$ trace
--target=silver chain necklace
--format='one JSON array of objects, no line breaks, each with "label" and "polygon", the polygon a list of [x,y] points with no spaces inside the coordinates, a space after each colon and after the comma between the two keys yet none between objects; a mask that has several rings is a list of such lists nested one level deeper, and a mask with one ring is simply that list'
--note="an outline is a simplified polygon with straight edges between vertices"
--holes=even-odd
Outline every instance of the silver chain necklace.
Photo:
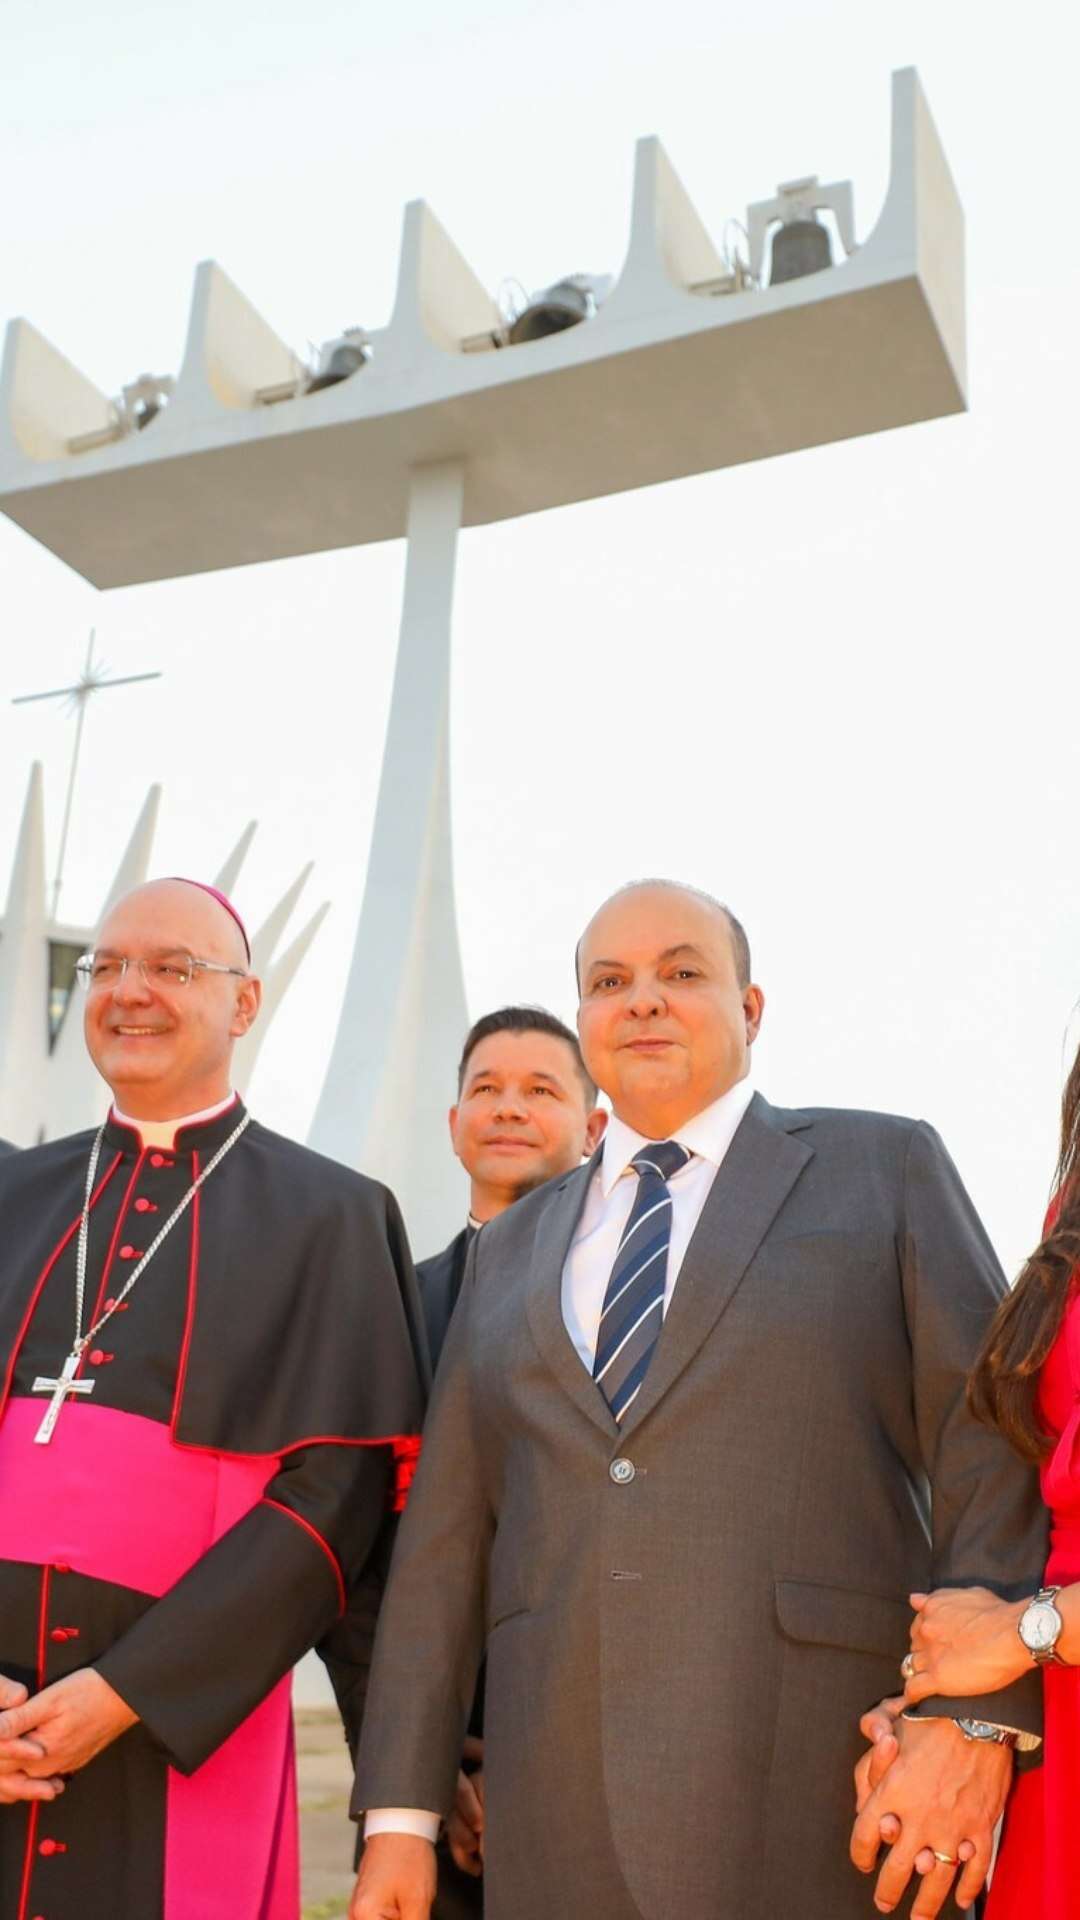
[{"label": "silver chain necklace", "polygon": [[48,1392],[52,1397],[35,1437],[35,1444],[48,1444],[68,1395],[89,1396],[97,1382],[76,1379],[77,1370],[89,1345],[127,1298],[151,1260],[206,1181],[232,1149],[249,1124],[250,1117],[247,1113],[194,1181],[139,1260],[122,1289],[84,1335],[82,1331],[86,1280],[89,1215],[106,1123],[99,1129],[90,1154],[78,1235],[76,1265],[75,1332],[74,1344],[57,1378],[36,1377],[31,1388],[33,1393]]}]

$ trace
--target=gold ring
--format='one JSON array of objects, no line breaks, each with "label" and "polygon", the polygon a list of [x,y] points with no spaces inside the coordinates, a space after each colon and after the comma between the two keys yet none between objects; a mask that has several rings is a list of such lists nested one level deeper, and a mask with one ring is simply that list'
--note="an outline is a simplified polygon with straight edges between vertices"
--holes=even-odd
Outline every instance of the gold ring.
[{"label": "gold ring", "polygon": [[913,1652],[909,1652],[903,1658],[900,1669],[902,1677],[906,1679],[910,1679],[915,1676],[914,1657]]},{"label": "gold ring", "polygon": [[932,1849],[933,1854],[935,1859],[942,1864],[947,1864],[955,1866],[958,1862],[958,1857]]}]

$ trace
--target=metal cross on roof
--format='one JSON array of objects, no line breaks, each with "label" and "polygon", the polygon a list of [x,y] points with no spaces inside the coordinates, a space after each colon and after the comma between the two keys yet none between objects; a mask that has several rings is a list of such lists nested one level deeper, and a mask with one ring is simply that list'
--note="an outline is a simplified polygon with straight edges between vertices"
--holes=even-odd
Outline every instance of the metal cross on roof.
[{"label": "metal cross on roof", "polygon": [[51,919],[56,922],[83,730],[87,707],[92,696],[105,689],[162,677],[160,670],[124,676],[109,676],[105,663],[94,661],[95,629],[90,631],[86,660],[80,679],[71,686],[15,697],[11,704],[27,704],[44,700],[65,700],[69,710],[78,713],[51,906]]}]

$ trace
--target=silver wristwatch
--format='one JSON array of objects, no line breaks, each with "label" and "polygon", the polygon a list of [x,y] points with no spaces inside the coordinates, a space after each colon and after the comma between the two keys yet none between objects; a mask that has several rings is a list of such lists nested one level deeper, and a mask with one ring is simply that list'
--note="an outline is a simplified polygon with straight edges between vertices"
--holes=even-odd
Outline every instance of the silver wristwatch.
[{"label": "silver wristwatch", "polygon": [[1017,1624],[1017,1630],[1022,1643],[1036,1665],[1066,1665],[1057,1651],[1057,1644],[1064,1627],[1064,1620],[1054,1601],[1061,1588],[1054,1586],[1040,1589],[1026,1607]]},{"label": "silver wristwatch", "polygon": [[1018,1735],[1015,1730],[992,1723],[965,1717],[957,1717],[955,1723],[968,1741],[998,1744],[1012,1749],[1018,1745]]}]

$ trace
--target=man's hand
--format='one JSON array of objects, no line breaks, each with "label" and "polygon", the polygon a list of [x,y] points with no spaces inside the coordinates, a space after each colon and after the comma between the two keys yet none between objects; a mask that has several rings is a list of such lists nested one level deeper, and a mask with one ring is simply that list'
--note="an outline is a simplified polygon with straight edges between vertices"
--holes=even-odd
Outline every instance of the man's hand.
[{"label": "man's hand", "polygon": [[874,1899],[879,1912],[891,1912],[901,1899],[913,1872],[924,1873],[912,1912],[912,1920],[930,1920],[939,1913],[953,1885],[957,1865],[929,1856],[927,1848],[962,1866],[955,1899],[962,1910],[970,1906],[984,1883],[990,1862],[993,1830],[1003,1808],[1011,1777],[1012,1752],[996,1744],[967,1741],[951,1720],[901,1721],[895,1723],[900,1750],[857,1816],[851,1840],[851,1858],[863,1873],[874,1871],[881,1841],[881,1821],[890,1813],[900,1822],[900,1834],[880,1872]]},{"label": "man's hand", "polygon": [[[862,1812],[899,1754],[903,1722],[898,1726],[904,1703],[901,1695],[884,1699],[862,1716],[859,1723],[860,1730],[871,1745],[856,1765],[854,1772],[857,1816]],[[894,1813],[884,1813],[879,1820],[879,1834],[883,1845],[893,1846],[900,1837],[901,1823]],[[914,1869],[922,1876],[934,1870],[935,1855],[928,1846],[917,1853]],[[975,1848],[970,1840],[964,1839],[957,1850],[959,1859],[965,1863],[974,1856]]]},{"label": "man's hand", "polygon": [[[11,1738],[0,1742],[0,1805],[13,1804],[25,1800],[54,1800],[63,1790],[63,1783],[58,1776],[31,1780],[26,1771],[27,1764],[41,1760],[44,1751],[37,1742],[23,1738]],[[28,1698],[26,1686],[0,1675],[0,1710],[21,1706]]]},{"label": "man's hand", "polygon": [[30,1779],[47,1780],[78,1771],[136,1722],[137,1716],[93,1668],[83,1668],[44,1689],[36,1695],[17,1704],[6,1704],[0,1715],[0,1748],[28,1737],[38,1749],[38,1756],[23,1763]]},{"label": "man's hand", "polygon": [[904,1700],[911,1705],[936,1695],[977,1697],[1004,1688],[1032,1668],[1031,1656],[1020,1640],[1016,1627],[1028,1602],[1008,1603],[983,1587],[911,1594],[916,1614],[911,1630],[913,1676],[906,1681]]},{"label": "man's hand", "polygon": [[428,1920],[436,1890],[436,1861],[434,1847],[427,1841],[409,1834],[383,1833],[371,1837],[365,1844],[359,1875],[350,1905],[348,1920]]},{"label": "man's hand", "polygon": [[446,1822],[446,1834],[452,1857],[461,1870],[477,1878],[482,1874],[484,1851],[484,1802],[483,1773],[479,1770],[468,1776],[462,1769],[459,1773],[455,1806]]}]

